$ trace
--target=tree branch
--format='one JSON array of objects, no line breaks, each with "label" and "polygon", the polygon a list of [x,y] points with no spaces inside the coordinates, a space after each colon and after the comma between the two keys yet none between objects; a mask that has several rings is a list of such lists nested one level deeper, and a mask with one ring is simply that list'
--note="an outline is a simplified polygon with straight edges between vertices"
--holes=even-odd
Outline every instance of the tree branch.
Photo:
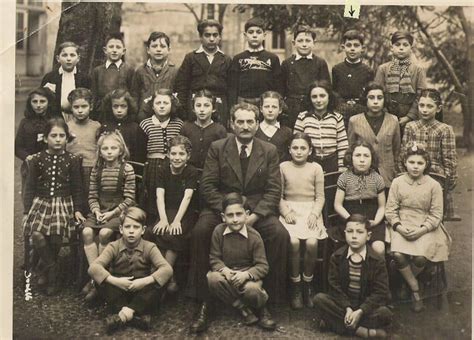
[{"label": "tree branch", "polygon": [[197,23],[198,22],[199,24],[200,20],[200,19],[192,6],[192,5],[184,3],[183,5],[191,12],[194,17]]}]

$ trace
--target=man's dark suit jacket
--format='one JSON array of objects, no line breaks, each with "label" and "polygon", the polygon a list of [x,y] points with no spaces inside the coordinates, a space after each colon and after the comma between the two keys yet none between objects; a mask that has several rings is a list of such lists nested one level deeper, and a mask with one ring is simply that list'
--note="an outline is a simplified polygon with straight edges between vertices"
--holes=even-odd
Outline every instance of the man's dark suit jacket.
[{"label": "man's dark suit jacket", "polygon": [[222,211],[222,202],[225,194],[232,192],[238,192],[245,196],[251,212],[264,217],[272,215],[277,215],[280,198],[281,184],[278,153],[275,146],[261,140],[254,138],[247,171],[244,184],[236,141],[236,137],[233,135],[226,138],[213,142],[209,149],[204,168],[200,186],[201,193],[208,208],[218,212]]}]

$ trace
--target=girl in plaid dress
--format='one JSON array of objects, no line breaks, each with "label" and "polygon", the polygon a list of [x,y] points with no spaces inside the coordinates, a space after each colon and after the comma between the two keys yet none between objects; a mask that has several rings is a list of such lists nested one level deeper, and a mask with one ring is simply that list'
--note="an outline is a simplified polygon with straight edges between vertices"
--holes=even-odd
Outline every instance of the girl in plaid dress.
[{"label": "girl in plaid dress", "polygon": [[44,270],[40,275],[38,285],[44,285],[48,282],[47,295],[54,295],[57,291],[57,259],[63,237],[70,237],[75,230],[75,221],[82,223],[85,219],[81,212],[83,207],[81,183],[81,159],[65,150],[66,142],[71,138],[67,124],[62,118],[54,118],[49,120],[44,133],[44,140],[47,144],[47,149],[36,154],[28,162],[28,173],[26,181],[24,197],[24,218],[23,227],[24,233],[30,237],[34,248],[44,264]]}]

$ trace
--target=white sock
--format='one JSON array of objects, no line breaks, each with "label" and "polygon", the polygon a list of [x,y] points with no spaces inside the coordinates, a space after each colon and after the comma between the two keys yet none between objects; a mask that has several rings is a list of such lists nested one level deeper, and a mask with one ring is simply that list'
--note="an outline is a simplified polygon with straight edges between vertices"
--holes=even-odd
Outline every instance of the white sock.
[{"label": "white sock", "polygon": [[313,280],[314,276],[315,275],[307,276],[303,273],[303,281],[306,282],[311,282]]},{"label": "white sock", "polygon": [[291,277],[290,275],[290,278],[291,282],[296,283],[301,282],[301,275],[299,275],[295,277]]}]

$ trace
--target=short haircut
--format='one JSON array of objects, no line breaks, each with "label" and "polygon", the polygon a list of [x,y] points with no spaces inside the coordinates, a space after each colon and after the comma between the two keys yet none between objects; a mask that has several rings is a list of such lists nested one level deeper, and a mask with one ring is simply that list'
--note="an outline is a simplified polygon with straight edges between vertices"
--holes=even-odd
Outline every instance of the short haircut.
[{"label": "short haircut", "polygon": [[391,35],[391,43],[392,45],[396,43],[398,41],[402,39],[407,39],[411,46],[412,44],[413,46],[414,38],[408,31],[397,31]]},{"label": "short haircut", "polygon": [[53,127],[57,127],[61,128],[65,131],[66,135],[66,138],[68,142],[72,141],[74,138],[71,134],[69,130],[69,128],[67,124],[62,117],[54,117],[48,120],[43,133],[45,139],[47,137],[53,128]]},{"label": "short haircut", "polygon": [[313,40],[316,40],[317,35],[316,34],[316,33],[310,26],[306,25],[297,25],[293,32],[293,35],[294,41],[300,33],[310,34]]},{"label": "short haircut", "polygon": [[105,47],[106,46],[110,40],[117,40],[121,41],[124,46],[125,46],[124,40],[123,37],[123,33],[121,32],[115,32],[108,34],[104,42]]},{"label": "short haircut", "polygon": [[360,45],[364,45],[364,41],[365,37],[364,34],[356,30],[348,30],[343,34],[341,42],[344,44],[347,40],[357,40],[362,44]]},{"label": "short haircut", "polygon": [[357,147],[363,147],[368,148],[370,152],[372,157],[370,168],[371,169],[377,171],[379,164],[379,159],[377,154],[372,145],[363,139],[362,138],[358,138],[355,142],[350,144],[349,148],[346,151],[344,155],[343,162],[344,166],[352,170],[354,169],[353,166],[352,157],[354,152]]},{"label": "short haircut", "polygon": [[242,206],[245,210],[248,210],[248,207],[246,201],[243,196],[239,193],[235,192],[232,192],[225,195],[222,202],[222,212],[225,213],[226,208],[231,205],[238,204]]},{"label": "short haircut", "polygon": [[91,106],[93,101],[93,96],[91,91],[89,89],[85,88],[76,88],[69,93],[67,98],[68,102],[72,105],[75,100],[79,99],[83,99],[87,101]]},{"label": "short haircut", "polygon": [[258,27],[265,31],[266,29],[266,25],[264,20],[258,17],[253,17],[246,22],[244,26],[244,30],[246,33],[248,29],[252,27]]},{"label": "short haircut", "polygon": [[33,118],[38,115],[35,113],[31,104],[31,101],[34,95],[44,96],[48,101],[48,105],[45,114],[45,118],[51,118],[56,114],[55,105],[55,99],[54,94],[49,88],[45,87],[40,87],[31,91],[28,95],[25,108],[24,113],[25,118]]},{"label": "short haircut", "polygon": [[313,114],[314,108],[311,99],[311,93],[313,89],[319,87],[324,89],[328,94],[329,99],[327,109],[328,112],[332,112],[336,107],[336,96],[333,90],[330,82],[326,80],[316,80],[309,85],[306,92],[305,105],[309,116]]},{"label": "short haircut", "polygon": [[190,140],[186,137],[182,135],[178,135],[173,137],[168,141],[168,152],[170,152],[171,148],[174,146],[184,146],[185,151],[190,155],[192,150],[192,144]]},{"label": "short haircut", "polygon": [[373,90],[381,90],[384,96],[384,107],[386,107],[388,101],[385,100],[386,96],[385,90],[384,86],[378,83],[371,81],[373,82],[369,82],[367,86],[364,89],[361,100],[361,104],[365,105],[366,107],[367,103],[367,97],[369,92]]},{"label": "short haircut", "polygon": [[246,102],[242,102],[244,103],[237,104],[232,107],[230,111],[230,115],[232,122],[234,122],[236,117],[235,118],[235,113],[239,110],[243,110],[252,111],[255,115],[255,120],[258,121],[259,114],[259,110],[258,107],[252,104]]},{"label": "short haircut", "polygon": [[215,27],[218,29],[219,35],[221,35],[223,30],[223,26],[219,21],[212,19],[207,19],[200,21],[197,26],[197,31],[198,29],[199,36],[202,36],[204,32],[205,28],[210,27]]},{"label": "short haircut", "polygon": [[145,44],[148,48],[152,42],[156,40],[162,39],[165,40],[166,43],[169,49],[171,47],[170,43],[170,39],[168,35],[167,34],[163,32],[159,32],[155,31],[150,34],[148,39],[149,40],[145,41]]},{"label": "short haircut", "polygon": [[122,226],[123,225],[125,218],[129,218],[145,226],[146,220],[146,212],[141,209],[135,206],[133,206],[125,209],[120,216],[120,221]]},{"label": "short haircut", "polygon": [[403,158],[403,165],[406,171],[406,166],[405,164],[408,158],[413,155],[418,155],[422,156],[425,160],[427,165],[423,172],[424,174],[428,174],[431,170],[431,159],[428,152],[427,153],[426,146],[422,143],[412,142],[408,142],[406,146],[406,152],[404,157]]},{"label": "short haircut", "polygon": [[72,47],[76,49],[78,55],[80,55],[80,46],[77,44],[71,41],[67,41],[62,43],[57,47],[57,49],[55,55],[59,55],[65,48]]},{"label": "short haircut", "polygon": [[367,231],[369,231],[370,226],[370,222],[368,218],[364,215],[360,214],[352,214],[347,218],[345,227],[347,227],[348,223],[351,222],[358,223],[364,225]]},{"label": "short haircut", "polygon": [[112,99],[119,99],[124,98],[127,103],[128,107],[127,112],[127,116],[121,121],[134,121],[137,113],[137,106],[135,100],[127,90],[122,88],[118,88],[106,94],[102,100],[101,111],[103,115],[103,123],[108,122],[115,121],[116,119],[113,114],[112,103]]}]

